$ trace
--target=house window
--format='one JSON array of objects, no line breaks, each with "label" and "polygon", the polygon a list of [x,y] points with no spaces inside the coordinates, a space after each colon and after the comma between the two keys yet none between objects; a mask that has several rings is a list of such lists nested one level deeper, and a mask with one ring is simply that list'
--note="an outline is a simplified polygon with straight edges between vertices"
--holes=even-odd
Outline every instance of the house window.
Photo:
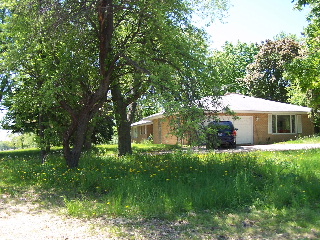
[{"label": "house window", "polygon": [[268,117],[269,123],[269,134],[272,133],[284,134],[287,133],[301,133],[302,131],[301,119],[301,115],[275,115],[269,114],[269,119]]},{"label": "house window", "polygon": [[137,138],[138,136],[138,127],[133,127],[133,138]]},{"label": "house window", "polygon": [[140,134],[142,135],[146,134],[146,126],[141,126],[140,129]]}]

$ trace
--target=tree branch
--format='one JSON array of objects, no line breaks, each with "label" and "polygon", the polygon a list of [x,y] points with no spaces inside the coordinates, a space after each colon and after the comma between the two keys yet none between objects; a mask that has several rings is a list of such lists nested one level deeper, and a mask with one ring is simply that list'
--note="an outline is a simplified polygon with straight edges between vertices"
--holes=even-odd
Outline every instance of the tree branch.
[{"label": "tree branch", "polygon": [[121,56],[127,61],[129,65],[131,65],[137,69],[138,70],[146,74],[151,75],[151,72],[145,68],[141,67],[138,63],[127,56],[123,54]]}]

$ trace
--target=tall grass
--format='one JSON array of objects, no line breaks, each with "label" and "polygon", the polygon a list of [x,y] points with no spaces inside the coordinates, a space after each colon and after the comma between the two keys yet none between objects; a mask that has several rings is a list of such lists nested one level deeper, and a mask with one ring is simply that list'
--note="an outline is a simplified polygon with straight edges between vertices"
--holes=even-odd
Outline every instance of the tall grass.
[{"label": "tall grass", "polygon": [[111,216],[121,216],[132,217],[137,216],[170,218],[186,212],[238,210],[252,208],[271,208],[275,209],[305,207],[319,207],[320,191],[319,183],[320,177],[320,149],[291,152],[263,152],[240,154],[195,154],[179,152],[159,155],[139,154],[123,157],[108,154],[110,151],[101,147],[99,151],[84,154],[78,169],[68,169],[61,156],[57,153],[50,156],[45,164],[40,164],[33,154],[2,155],[0,161],[0,193],[16,194],[33,189],[44,191],[49,191],[61,198],[69,214],[80,217]]}]

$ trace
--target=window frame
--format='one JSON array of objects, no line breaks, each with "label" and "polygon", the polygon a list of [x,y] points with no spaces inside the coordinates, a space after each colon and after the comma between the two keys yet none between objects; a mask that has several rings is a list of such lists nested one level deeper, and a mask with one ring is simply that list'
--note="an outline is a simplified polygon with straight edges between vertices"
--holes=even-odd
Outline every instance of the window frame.
[{"label": "window frame", "polygon": [[134,138],[138,138],[138,127],[133,127],[132,130],[132,137]]},{"label": "window frame", "polygon": [[[295,134],[302,133],[302,120],[301,115],[284,113],[280,113],[276,114],[268,114],[268,134]],[[278,127],[278,117],[281,116],[288,116],[290,117],[289,121],[290,125],[290,132],[279,132]],[[294,122],[294,126],[293,124]]]},{"label": "window frame", "polygon": [[146,125],[142,125],[141,127],[140,125],[140,135],[145,135],[147,132],[147,126]]}]

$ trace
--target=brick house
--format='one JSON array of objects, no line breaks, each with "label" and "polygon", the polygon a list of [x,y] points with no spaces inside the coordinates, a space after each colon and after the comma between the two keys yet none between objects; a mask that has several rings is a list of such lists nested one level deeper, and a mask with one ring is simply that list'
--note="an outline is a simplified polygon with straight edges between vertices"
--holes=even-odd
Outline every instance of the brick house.
[{"label": "brick house", "polygon": [[[238,128],[237,135],[237,144],[265,144],[294,139],[300,136],[306,136],[314,134],[314,127],[309,115],[311,109],[307,107],[283,103],[232,93],[222,96],[218,106],[212,104],[205,107],[209,111],[219,111],[218,116],[220,120],[229,120],[233,122],[235,127]],[[138,122],[132,124],[132,141],[136,142],[140,142],[152,136],[154,143],[174,144],[178,143],[178,138],[170,134],[169,120],[165,116],[163,112],[146,117]],[[240,118],[234,121],[232,116],[227,116],[223,110],[227,107],[234,112]],[[211,101],[206,101],[210,104]],[[205,99],[210,100],[210,98]]]}]

